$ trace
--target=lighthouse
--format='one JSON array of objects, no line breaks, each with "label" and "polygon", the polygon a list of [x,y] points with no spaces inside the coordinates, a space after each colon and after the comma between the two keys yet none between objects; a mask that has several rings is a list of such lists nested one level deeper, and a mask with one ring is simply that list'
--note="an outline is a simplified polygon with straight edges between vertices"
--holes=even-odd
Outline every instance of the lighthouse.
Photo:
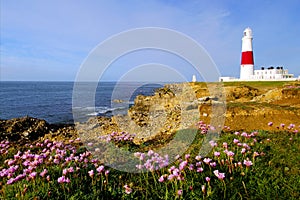
[{"label": "lighthouse", "polygon": [[250,78],[254,73],[254,64],[253,53],[252,42],[253,38],[252,35],[252,31],[249,27],[244,30],[242,40],[242,48],[241,61],[240,78],[241,80],[245,80],[250,79]]}]

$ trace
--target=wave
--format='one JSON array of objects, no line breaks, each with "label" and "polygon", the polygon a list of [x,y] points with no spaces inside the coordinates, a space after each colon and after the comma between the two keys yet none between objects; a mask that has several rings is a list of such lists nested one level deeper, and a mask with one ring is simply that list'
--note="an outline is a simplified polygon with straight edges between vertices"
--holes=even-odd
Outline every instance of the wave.
[{"label": "wave", "polygon": [[82,114],[80,115],[91,116],[109,116],[121,114],[125,114],[129,108],[124,106],[111,108],[106,106],[102,106],[98,107],[76,107],[72,109],[75,109],[75,112],[80,113]]}]

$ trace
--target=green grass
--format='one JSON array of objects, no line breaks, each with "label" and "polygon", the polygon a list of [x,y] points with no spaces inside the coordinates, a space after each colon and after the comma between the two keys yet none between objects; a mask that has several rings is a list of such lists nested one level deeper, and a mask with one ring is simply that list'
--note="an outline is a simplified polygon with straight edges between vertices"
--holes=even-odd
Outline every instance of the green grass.
[{"label": "green grass", "polygon": [[268,88],[281,87],[287,84],[290,84],[294,82],[286,81],[249,81],[247,82],[223,82],[224,86],[248,86],[256,88],[262,88],[260,87]]},{"label": "green grass", "polygon": [[[212,162],[216,162],[216,167],[212,167],[203,163],[203,158],[201,159],[202,163],[203,172],[197,173],[195,163],[199,162],[195,158],[199,153],[206,135],[198,133],[186,153],[179,157],[183,160],[178,160],[166,167],[159,170],[142,173],[129,173],[123,172],[109,168],[104,168],[110,170],[109,174],[105,175],[103,171],[99,176],[90,177],[88,173],[91,170],[96,170],[95,165],[91,162],[92,156],[85,157],[90,161],[85,164],[77,161],[72,161],[63,166],[61,163],[57,165],[50,162],[43,163],[36,168],[36,172],[41,172],[44,168],[48,168],[48,173],[51,177],[50,181],[38,176],[32,180],[28,180],[24,179],[11,185],[6,185],[8,178],[5,177],[0,179],[0,197],[3,199],[300,199],[300,164],[299,160],[300,156],[300,139],[299,134],[286,130],[270,132],[266,131],[259,131],[248,137],[237,135],[230,131],[221,133],[219,140],[216,140],[217,144],[208,155],[204,156],[211,158]],[[187,166],[180,172],[183,180],[174,179],[161,182],[158,181],[161,176],[167,176],[171,173],[167,170],[172,166],[178,168],[185,159],[190,164],[194,164],[194,171]],[[81,168],[75,173],[70,173],[65,176],[71,179],[71,183],[58,183],[57,180],[62,174],[63,169],[72,166]],[[8,168],[8,164],[6,160],[12,159],[18,150],[11,147],[6,154],[1,154],[0,163],[2,167],[0,171]],[[193,136],[194,131],[191,130],[179,131],[178,141],[185,139],[185,133],[189,138]],[[24,152],[31,148],[31,153],[40,154],[44,147],[36,147],[33,143],[33,147],[24,147],[22,151]],[[238,139],[241,144],[246,144],[251,148],[244,154],[241,153],[241,147],[234,143],[234,139]],[[234,152],[233,160],[223,152],[225,148],[223,146],[223,142],[227,142],[228,150]],[[243,162],[247,158],[254,163],[249,168],[242,164],[242,167],[235,166],[239,162]],[[216,169],[226,174],[224,180],[220,180],[213,174]],[[77,150],[76,155],[80,155],[86,151],[85,147]],[[130,194],[125,192],[125,185],[131,189]],[[213,152],[221,152],[220,157],[213,156]],[[70,155],[72,151],[66,150],[66,157]],[[260,155],[254,158],[254,152],[258,152]],[[19,171],[26,168],[19,163],[20,165]],[[209,183],[204,179],[207,177],[211,177]],[[55,157],[55,150],[50,154]],[[183,191],[179,196],[178,191]],[[189,159],[184,155],[190,155]]]}]

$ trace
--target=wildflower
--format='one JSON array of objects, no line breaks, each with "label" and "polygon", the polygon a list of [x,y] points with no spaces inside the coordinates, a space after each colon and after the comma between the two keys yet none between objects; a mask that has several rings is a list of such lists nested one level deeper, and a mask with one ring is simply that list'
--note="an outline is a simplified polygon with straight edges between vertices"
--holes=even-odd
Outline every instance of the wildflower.
[{"label": "wildflower", "polygon": [[217,145],[218,144],[214,141],[213,140],[209,141],[209,142],[212,147],[216,147]]},{"label": "wildflower", "polygon": [[233,133],[236,135],[240,135],[240,133],[238,132]]},{"label": "wildflower", "polygon": [[69,183],[70,181],[70,179],[65,177],[66,176],[61,176],[63,177],[59,177],[57,181],[59,182],[57,183]]},{"label": "wildflower", "polygon": [[243,164],[247,166],[248,167],[250,167],[253,163],[249,160],[244,160]]},{"label": "wildflower", "polygon": [[132,191],[132,189],[126,184],[125,186],[124,184],[125,192],[126,194],[130,194]]},{"label": "wildflower", "polygon": [[171,179],[175,178],[175,175],[171,174],[168,176],[168,180],[173,180]]},{"label": "wildflower", "polygon": [[63,175],[67,175],[68,171],[67,169],[63,169],[63,173],[62,171]]},{"label": "wildflower", "polygon": [[179,164],[179,168],[181,171],[185,168],[188,163],[187,161],[184,161]]},{"label": "wildflower", "polygon": [[181,196],[183,192],[183,190],[178,190],[177,193],[178,196]]},{"label": "wildflower", "polygon": [[88,173],[89,175],[92,179],[94,175],[94,172],[95,171],[92,170],[88,171]]},{"label": "wildflower", "polygon": [[190,158],[190,154],[186,154],[185,157],[186,161],[187,160]]},{"label": "wildflower", "polygon": [[45,168],[40,174],[41,177],[44,177],[48,172],[47,168],[46,170]]},{"label": "wildflower", "polygon": [[202,157],[198,155],[199,156],[197,156],[194,158],[198,161],[202,159]]},{"label": "wildflower", "polygon": [[225,177],[225,173],[221,173],[217,170],[214,170],[213,173],[216,174],[214,175],[218,177],[218,179],[223,180]]},{"label": "wildflower", "polygon": [[214,156],[219,157],[220,156],[220,152],[214,152]]},{"label": "wildflower", "polygon": [[204,163],[209,164],[211,161],[211,159],[209,158],[204,158],[203,161]]},{"label": "wildflower", "polygon": [[68,172],[71,173],[75,172],[74,171],[74,169],[75,168],[72,167],[68,168]]},{"label": "wildflower", "polygon": [[37,173],[38,172],[33,172],[29,174],[29,178],[34,179],[36,177]]},{"label": "wildflower", "polygon": [[216,162],[213,162],[211,163],[210,164],[211,167],[216,167]]},{"label": "wildflower", "polygon": [[148,156],[150,156],[154,154],[154,151],[153,150],[149,150],[148,152]]},{"label": "wildflower", "polygon": [[199,168],[197,168],[197,172],[200,172],[198,173],[203,172],[203,168],[201,167]]},{"label": "wildflower", "polygon": [[57,183],[63,183],[65,179],[65,176],[61,176],[63,177],[59,177],[57,181],[59,182]]},{"label": "wildflower", "polygon": [[255,151],[253,154],[253,156],[254,158],[260,155],[259,153]]},{"label": "wildflower", "polygon": [[228,144],[225,142],[223,142],[223,148],[227,148],[226,149],[228,148]]},{"label": "wildflower", "polygon": [[232,157],[234,156],[234,152],[230,151],[228,151],[226,152],[227,156]]},{"label": "wildflower", "polygon": [[49,175],[46,177],[47,181],[50,181],[50,175]]},{"label": "wildflower", "polygon": [[53,161],[55,164],[59,164],[60,161],[58,161],[60,160],[55,158]]},{"label": "wildflower", "polygon": [[240,143],[239,142],[239,140],[237,139],[235,139],[233,140],[234,144]]},{"label": "wildflower", "polygon": [[159,178],[159,182],[164,182],[164,175],[163,175]]},{"label": "wildflower", "polygon": [[7,185],[13,184],[15,181],[15,179],[13,178],[11,178],[7,181]]},{"label": "wildflower", "polygon": [[205,180],[208,182],[210,182],[210,177],[206,177]]},{"label": "wildflower", "polygon": [[244,148],[242,148],[241,153],[244,154],[246,153],[246,149]]},{"label": "wildflower", "polygon": [[268,125],[268,126],[272,126],[273,124],[273,122],[269,122]]}]

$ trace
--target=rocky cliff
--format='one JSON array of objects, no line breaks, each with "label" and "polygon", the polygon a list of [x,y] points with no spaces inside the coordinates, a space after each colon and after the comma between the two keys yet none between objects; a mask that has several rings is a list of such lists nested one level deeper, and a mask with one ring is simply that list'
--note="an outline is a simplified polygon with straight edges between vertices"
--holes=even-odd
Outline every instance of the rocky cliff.
[{"label": "rocky cliff", "polygon": [[43,120],[27,117],[0,121],[0,139],[7,139],[15,141],[42,140],[46,138],[67,140],[74,139],[79,136],[87,140],[96,140],[101,136],[109,134],[113,132],[127,132],[135,135],[133,143],[137,145],[152,141],[167,140],[172,137],[176,131],[189,128],[194,128],[197,121],[201,120],[208,124],[221,125],[229,126],[233,130],[242,130],[249,131],[255,128],[269,130],[267,123],[271,121],[275,124],[286,123],[284,124],[296,123],[300,124],[300,83],[296,82],[290,82],[277,86],[257,85],[249,83],[224,85],[213,83],[208,84],[203,83],[170,84],[162,88],[157,90],[153,96],[137,96],[132,107],[128,110],[128,114],[124,116],[114,116],[110,118],[102,117],[98,117],[90,118],[87,122],[74,125],[52,125]]}]

